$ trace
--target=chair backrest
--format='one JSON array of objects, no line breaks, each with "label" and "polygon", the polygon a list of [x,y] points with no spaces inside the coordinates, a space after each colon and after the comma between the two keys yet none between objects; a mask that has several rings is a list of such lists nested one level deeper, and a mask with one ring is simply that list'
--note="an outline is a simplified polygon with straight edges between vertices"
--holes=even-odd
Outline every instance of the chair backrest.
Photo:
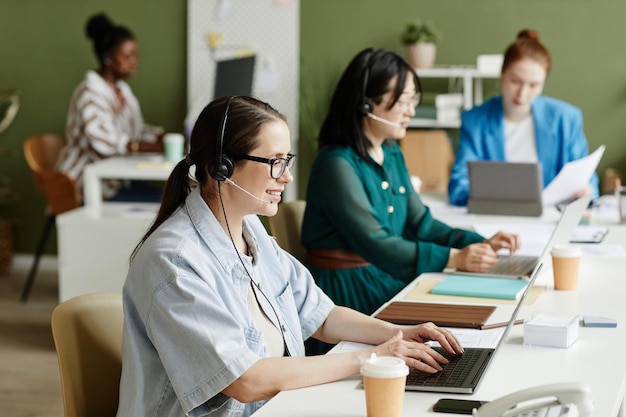
[{"label": "chair backrest", "polygon": [[306,251],[301,244],[301,229],[306,205],[306,201],[302,200],[297,200],[289,202],[284,202],[279,204],[278,211],[276,215],[268,218],[271,233],[276,239],[278,244],[302,262],[304,261],[306,255]]},{"label": "chair backrest", "polygon": [[45,197],[48,205],[48,210],[52,215],[56,215],[80,206],[82,198],[81,193],[74,180],[64,173],[57,170],[56,165],[60,152],[65,144],[65,139],[61,136],[53,134],[42,134],[29,137],[23,144],[23,149],[25,158],[33,174],[34,180],[37,187]]},{"label": "chair backrest", "polygon": [[122,298],[121,294],[107,293],[93,293],[76,297],[59,304],[53,311],[51,320],[52,332],[57,354],[61,378],[65,417],[111,417],[116,415],[119,399],[119,388],[121,372],[123,319]]}]

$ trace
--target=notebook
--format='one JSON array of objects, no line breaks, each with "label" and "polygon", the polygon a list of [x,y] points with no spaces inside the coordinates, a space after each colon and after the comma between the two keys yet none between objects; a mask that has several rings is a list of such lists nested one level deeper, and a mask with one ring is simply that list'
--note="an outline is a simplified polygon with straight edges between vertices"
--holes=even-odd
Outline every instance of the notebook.
[{"label": "notebook", "polygon": [[471,394],[475,391],[487,368],[513,326],[525,299],[528,295],[541,269],[542,264],[539,264],[518,301],[516,306],[495,348],[465,348],[463,355],[451,355],[439,347],[433,348],[448,358],[449,363],[445,365],[443,370],[434,374],[428,374],[411,367],[406,383],[406,390],[466,394]]},{"label": "notebook", "polygon": [[463,275],[458,275],[454,274],[447,277],[431,289],[431,294],[489,298],[514,300],[518,300],[527,285],[526,280],[514,280],[507,278],[486,277]]},{"label": "notebook", "polygon": [[549,255],[551,248],[555,245],[568,244],[575,229],[578,225],[591,199],[591,195],[584,195],[566,206],[562,212],[560,218],[552,232],[551,236],[539,256],[504,255],[500,255],[496,264],[491,268],[484,272],[461,272],[466,275],[516,278],[526,279],[532,274],[534,269]]},{"label": "notebook", "polygon": [[374,317],[396,324],[407,325],[414,325],[427,322],[432,322],[438,326],[443,327],[474,328],[479,329],[484,328],[488,319],[496,308],[495,306],[451,304],[418,302],[406,302],[396,301],[390,303]]},{"label": "notebook", "polygon": [[537,163],[519,163],[488,161],[468,161],[469,185],[468,213],[479,214],[534,216],[542,216],[542,195],[543,183],[541,166]]}]

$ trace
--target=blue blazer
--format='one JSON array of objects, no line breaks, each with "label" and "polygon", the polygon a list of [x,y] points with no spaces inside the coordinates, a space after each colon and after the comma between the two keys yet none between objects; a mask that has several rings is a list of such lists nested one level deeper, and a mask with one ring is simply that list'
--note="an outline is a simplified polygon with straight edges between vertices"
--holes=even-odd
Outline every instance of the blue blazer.
[{"label": "blue blazer", "polygon": [[[531,109],[535,126],[536,146],[539,162],[542,167],[544,187],[549,184],[566,163],[588,156],[588,145],[583,129],[583,119],[581,110],[574,106],[563,101],[544,96],[539,96],[532,102]],[[504,115],[502,97],[497,96],[463,113],[458,147],[448,186],[449,202],[454,205],[463,206],[467,204],[469,193],[469,183],[467,162],[473,160],[482,160],[505,161]],[[590,181],[593,191],[593,198],[598,196],[598,176],[594,173]]]}]

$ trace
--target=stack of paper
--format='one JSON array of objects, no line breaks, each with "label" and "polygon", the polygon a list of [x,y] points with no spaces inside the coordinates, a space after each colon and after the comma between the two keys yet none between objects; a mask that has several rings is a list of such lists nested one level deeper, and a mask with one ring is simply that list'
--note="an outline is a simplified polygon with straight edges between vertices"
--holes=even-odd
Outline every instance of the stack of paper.
[{"label": "stack of paper", "polygon": [[473,297],[495,298],[500,299],[518,300],[528,283],[524,280],[505,278],[482,277],[466,275],[459,275],[455,274],[447,277],[440,283],[431,289],[431,294],[449,295]]},{"label": "stack of paper", "polygon": [[462,94],[440,94],[435,97],[435,104],[437,112],[437,121],[442,122],[460,122],[460,113],[463,102],[463,98]]}]

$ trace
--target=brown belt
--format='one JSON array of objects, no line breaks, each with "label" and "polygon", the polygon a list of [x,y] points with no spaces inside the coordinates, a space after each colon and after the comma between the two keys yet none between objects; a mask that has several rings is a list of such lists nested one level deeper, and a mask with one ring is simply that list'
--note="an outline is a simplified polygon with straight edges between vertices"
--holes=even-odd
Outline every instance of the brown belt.
[{"label": "brown belt", "polygon": [[314,249],[308,249],[305,262],[309,265],[319,268],[326,269],[345,269],[361,267],[370,265],[371,264],[355,252],[347,249],[332,249],[316,248]]}]

